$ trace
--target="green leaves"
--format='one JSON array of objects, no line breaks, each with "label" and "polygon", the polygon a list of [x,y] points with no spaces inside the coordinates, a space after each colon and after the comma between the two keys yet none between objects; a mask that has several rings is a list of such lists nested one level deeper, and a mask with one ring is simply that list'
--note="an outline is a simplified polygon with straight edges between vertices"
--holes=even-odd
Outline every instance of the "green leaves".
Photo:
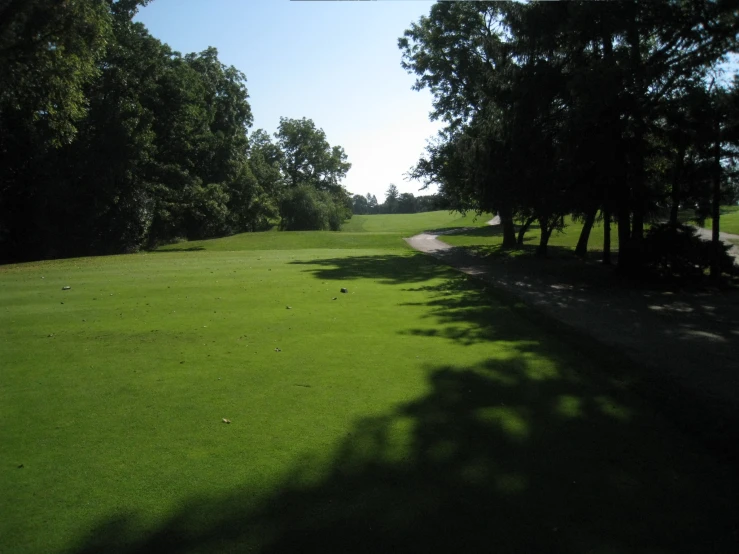
[{"label": "green leaves", "polygon": [[[0,111],[6,126],[11,118],[37,130],[46,147],[59,147],[70,142],[76,133],[76,124],[86,113],[85,86],[99,75],[97,64],[111,38],[111,19],[104,3],[94,0],[83,0],[62,3],[52,0],[15,0],[7,3],[0,15]],[[4,128],[2,132],[16,134],[20,130],[16,128]]]},{"label": "green leaves", "polygon": [[313,121],[305,118],[299,120],[282,117],[276,136],[282,155],[280,162],[280,166],[289,186],[308,185],[320,190],[333,191],[338,189],[342,180],[351,167],[347,160],[346,154],[341,146],[330,146],[322,129],[316,127]]},{"label": "green leaves", "polygon": [[662,132],[673,105],[692,88],[706,87],[706,76],[729,51],[737,51],[739,13],[726,1],[661,0],[652,2],[439,2],[432,7],[429,15],[412,24],[397,43],[403,54],[401,66],[417,76],[416,89],[428,88],[435,99],[431,117],[447,124],[409,175],[441,186],[442,192],[460,209],[500,211],[505,224],[506,214],[538,219],[542,228],[556,227],[566,214],[594,214],[600,207],[617,214],[621,239],[642,240],[645,219],[656,216],[664,201],[671,172],[661,157],[669,137],[687,134]]}]

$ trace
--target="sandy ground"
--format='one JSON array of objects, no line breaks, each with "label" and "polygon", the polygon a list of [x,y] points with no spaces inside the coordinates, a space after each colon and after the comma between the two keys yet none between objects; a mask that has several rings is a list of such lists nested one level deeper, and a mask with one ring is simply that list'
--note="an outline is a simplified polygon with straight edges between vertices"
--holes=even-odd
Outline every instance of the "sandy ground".
[{"label": "sandy ground", "polygon": [[[677,292],[647,290],[626,286],[608,276],[610,271],[596,263],[587,263],[571,260],[536,260],[521,258],[483,260],[438,240],[438,235],[424,233],[405,240],[415,249],[433,256],[465,273],[481,279],[514,295],[552,317],[637,361],[649,371],[653,382],[675,385],[696,395],[706,406],[719,407],[722,413],[739,416],[739,294],[731,291]],[[573,278],[573,272],[558,271],[558,264],[583,263],[582,276]],[[593,280],[592,275],[605,277]]]}]

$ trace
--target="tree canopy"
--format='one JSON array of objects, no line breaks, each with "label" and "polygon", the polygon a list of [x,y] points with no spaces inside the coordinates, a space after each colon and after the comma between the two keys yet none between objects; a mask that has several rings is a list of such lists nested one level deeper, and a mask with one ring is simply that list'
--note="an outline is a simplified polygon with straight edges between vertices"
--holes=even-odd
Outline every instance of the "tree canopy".
[{"label": "tree canopy", "polygon": [[[507,247],[516,245],[514,222],[538,221],[541,231],[540,253],[545,253],[548,237],[563,225],[564,216],[570,214],[586,221],[578,251],[586,252],[587,238],[596,215],[618,223],[621,265],[637,264],[643,247],[645,222],[659,221],[670,207],[712,204],[707,198],[730,194],[735,187],[735,174],[729,170],[736,149],[730,148],[731,104],[718,97],[737,98],[737,86],[720,82],[720,67],[729,52],[736,52],[739,15],[731,1],[662,0],[651,2],[438,2],[398,40],[404,69],[417,76],[416,89],[428,88],[434,96],[431,117],[446,124],[410,175],[438,185],[458,208],[500,212]],[[720,190],[705,185],[713,179],[720,181]]]},{"label": "tree canopy", "polygon": [[9,0],[0,3],[0,261],[9,261],[133,251],[181,237],[204,238],[262,229],[277,222],[282,199],[292,187],[307,186],[331,197],[334,229],[351,213],[350,202],[341,182],[350,166],[341,146],[329,147],[324,133],[310,120],[281,120],[275,143],[263,130],[248,134],[253,121],[244,73],[221,62],[215,47],[183,56],[149,34],[143,24],[132,21],[137,12],[148,0],[77,0],[69,3],[52,0]]}]

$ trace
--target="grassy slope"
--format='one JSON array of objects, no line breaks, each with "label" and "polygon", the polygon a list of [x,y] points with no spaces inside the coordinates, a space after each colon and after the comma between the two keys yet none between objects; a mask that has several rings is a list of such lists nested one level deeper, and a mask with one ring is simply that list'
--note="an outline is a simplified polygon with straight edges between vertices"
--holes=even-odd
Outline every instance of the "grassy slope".
[{"label": "grassy slope", "polygon": [[[739,206],[724,206],[721,208],[720,229],[722,232],[739,235]],[[710,218],[705,221],[705,228],[710,229],[712,228],[712,219]]]},{"label": "grassy slope", "polygon": [[[737,483],[727,471],[617,381],[629,368],[561,334],[521,306],[510,303],[405,246],[400,237],[433,220],[433,227],[459,225],[455,217],[430,214],[427,220],[385,216],[385,235],[370,234],[348,250],[340,235],[266,233],[198,243],[204,250],[72,260],[0,267],[0,552],[222,552],[232,549],[358,551],[471,551],[586,552],[665,552],[730,551],[734,543]],[[354,234],[381,226],[372,216],[353,219]]]},{"label": "grassy slope", "polygon": [[276,231],[264,233],[244,233],[216,240],[183,242],[162,247],[160,251],[194,251],[206,249],[210,251],[275,250],[292,250],[308,248],[345,248],[349,249],[366,248],[397,248],[402,245],[398,241],[398,237],[408,237],[428,229],[437,229],[483,225],[489,217],[475,217],[473,213],[466,216],[454,213],[439,211],[435,212],[398,216],[391,215],[355,216],[344,225],[341,233],[312,231],[283,233]]}]

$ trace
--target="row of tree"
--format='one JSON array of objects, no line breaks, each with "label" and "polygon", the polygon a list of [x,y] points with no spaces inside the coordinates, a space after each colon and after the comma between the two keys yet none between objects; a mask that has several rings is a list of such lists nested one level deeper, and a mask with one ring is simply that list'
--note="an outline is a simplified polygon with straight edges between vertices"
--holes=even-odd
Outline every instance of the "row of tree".
[{"label": "row of tree", "polygon": [[451,209],[450,205],[443,196],[436,194],[415,197],[412,193],[400,193],[395,185],[391,184],[387,189],[384,202],[380,204],[375,195],[369,193],[365,196],[355,194],[352,199],[352,205],[353,213],[359,215],[382,214],[408,214],[440,210]]},{"label": "row of tree", "polygon": [[215,48],[183,56],[149,34],[143,24],[133,22],[136,11],[149,0],[7,0],[0,2],[0,261],[128,252],[181,237],[203,238],[262,229],[279,219],[283,228],[336,229],[351,215],[352,199],[340,183],[350,167],[342,147],[329,145],[324,134],[311,120],[282,119],[274,139],[261,129],[249,135],[252,119],[244,73],[220,63]]},{"label": "row of tree", "polygon": [[440,191],[460,209],[498,212],[502,218],[505,247],[517,246],[516,221],[520,231],[536,221],[541,230],[540,253],[545,254],[550,235],[563,226],[567,214],[585,222],[577,251],[584,255],[592,226],[599,217],[605,222],[605,262],[610,262],[611,222],[618,224],[619,266],[638,266],[643,252],[647,225],[666,219],[677,231],[681,209],[694,209],[701,218],[712,214],[718,232],[719,204],[736,200],[739,129],[739,81],[727,82],[719,71],[729,53],[736,52],[739,18],[735,3],[727,0],[658,0],[647,2],[628,0],[617,2],[439,2],[399,39],[404,68],[417,76],[416,89],[428,88],[434,96],[433,117],[447,123],[410,175],[440,185]]}]

